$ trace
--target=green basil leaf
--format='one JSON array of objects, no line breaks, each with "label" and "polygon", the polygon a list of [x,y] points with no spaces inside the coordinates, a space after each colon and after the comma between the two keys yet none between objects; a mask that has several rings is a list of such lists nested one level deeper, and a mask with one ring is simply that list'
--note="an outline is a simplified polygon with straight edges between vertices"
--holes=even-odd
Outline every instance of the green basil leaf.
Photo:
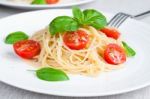
[{"label": "green basil leaf", "polygon": [[83,11],[84,17],[84,25],[90,25],[96,28],[96,29],[100,29],[104,28],[107,24],[107,21],[105,16],[101,13],[93,9],[88,9]]},{"label": "green basil leaf", "polygon": [[47,67],[45,68],[43,68],[36,71],[36,74],[39,79],[47,81],[62,81],[69,80],[69,78],[64,72],[60,70]]},{"label": "green basil leaf", "polygon": [[44,0],[35,0],[31,3],[34,4],[46,4],[46,1]]},{"label": "green basil leaf", "polygon": [[80,8],[76,7],[73,7],[72,10],[74,18],[78,21],[79,24],[82,24],[84,20],[84,15],[82,11],[81,12]]},{"label": "green basil leaf", "polygon": [[131,57],[136,55],[136,53],[132,48],[127,45],[127,43],[123,42],[122,41],[123,46],[128,57]]},{"label": "green basil leaf", "polygon": [[6,37],[5,42],[7,44],[13,44],[19,41],[28,39],[29,37],[29,36],[25,34],[25,33],[21,31],[18,31],[16,32],[11,33]]},{"label": "green basil leaf", "polygon": [[68,16],[58,16],[60,17],[56,17],[49,25],[49,31],[51,34],[52,35],[59,33],[63,33],[69,31],[76,31],[79,27],[79,25],[77,21],[72,18]]}]

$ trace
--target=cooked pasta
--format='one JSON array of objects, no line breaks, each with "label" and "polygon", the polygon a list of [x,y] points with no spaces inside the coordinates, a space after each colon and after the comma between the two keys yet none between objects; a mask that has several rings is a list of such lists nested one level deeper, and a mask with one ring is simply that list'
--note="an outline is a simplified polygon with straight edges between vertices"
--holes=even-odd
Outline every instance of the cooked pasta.
[{"label": "cooked pasta", "polygon": [[8,0],[10,1],[18,3],[27,3],[28,4],[32,3],[33,0]]},{"label": "cooked pasta", "polygon": [[38,56],[37,57],[38,62],[43,66],[54,67],[52,68],[60,69],[68,73],[75,74],[80,74],[93,76],[98,74],[101,72],[119,68],[122,66],[120,65],[115,66],[110,64],[109,64],[104,61],[103,56],[102,56],[106,46],[107,45],[111,43],[114,43],[119,45],[122,46],[122,44],[120,40],[116,40],[108,37],[103,33],[99,31],[98,31],[93,27],[90,26],[85,28],[81,28],[79,29],[87,32],[90,36],[91,37],[91,41],[89,45],[86,49],[78,50],[73,50],[69,48],[64,44],[63,40],[63,36],[62,34],[51,36],[47,28],[37,32],[37,33],[30,38],[36,41],[39,41],[42,49],[40,55]]}]

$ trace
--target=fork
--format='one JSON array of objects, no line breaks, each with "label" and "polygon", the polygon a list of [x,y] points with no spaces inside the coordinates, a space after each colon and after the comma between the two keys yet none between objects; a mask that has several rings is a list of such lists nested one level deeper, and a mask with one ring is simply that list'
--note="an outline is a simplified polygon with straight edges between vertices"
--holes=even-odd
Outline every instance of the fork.
[{"label": "fork", "polygon": [[132,15],[120,12],[115,15],[108,23],[107,25],[111,27],[113,27],[118,28],[126,19],[131,18],[135,18],[143,16],[150,13],[150,9],[149,11],[144,12],[134,16]]}]

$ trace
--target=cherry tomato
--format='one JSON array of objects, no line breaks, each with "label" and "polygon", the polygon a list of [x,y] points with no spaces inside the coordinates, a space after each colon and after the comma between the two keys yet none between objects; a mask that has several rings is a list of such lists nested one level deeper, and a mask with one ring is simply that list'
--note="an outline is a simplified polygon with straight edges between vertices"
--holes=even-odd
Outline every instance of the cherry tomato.
[{"label": "cherry tomato", "polygon": [[64,34],[63,39],[65,44],[71,49],[78,50],[86,48],[86,47],[89,42],[89,36],[85,31],[81,30],[78,30],[74,32],[68,32]]},{"label": "cherry tomato", "polygon": [[112,38],[117,39],[121,36],[120,35],[119,31],[113,28],[109,28],[107,27],[100,30],[100,31],[104,33],[107,37],[111,37]]},{"label": "cherry tomato", "polygon": [[126,55],[124,49],[119,46],[120,45],[114,44],[111,44],[107,45],[107,46],[104,52],[104,57],[105,61],[109,63],[110,64],[117,65],[125,62],[126,60]]},{"label": "cherry tomato", "polygon": [[58,2],[60,0],[46,0],[46,3],[49,4],[54,4]]},{"label": "cherry tomato", "polygon": [[31,59],[40,53],[41,47],[40,49],[40,45],[37,41],[31,40],[21,40],[23,41],[16,42],[13,46],[14,50],[16,53],[18,55],[23,58],[27,59]]}]

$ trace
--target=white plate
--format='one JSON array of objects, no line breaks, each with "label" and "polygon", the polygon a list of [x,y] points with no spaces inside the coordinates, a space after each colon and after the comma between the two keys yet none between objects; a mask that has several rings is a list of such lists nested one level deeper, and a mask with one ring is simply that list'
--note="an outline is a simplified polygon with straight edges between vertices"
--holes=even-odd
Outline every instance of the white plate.
[{"label": "white plate", "polygon": [[[76,75],[69,75],[70,79],[69,81],[61,82],[48,82],[40,80],[36,77],[33,72],[26,71],[29,69],[34,69],[33,67],[26,63],[14,54],[13,50],[11,45],[6,45],[4,42],[4,38],[11,32],[20,30],[25,32],[31,35],[36,31],[45,27],[55,17],[59,15],[71,15],[71,10],[44,10],[40,11],[30,12],[11,16],[0,20],[0,34],[0,67],[1,65],[0,74],[0,81],[4,82],[10,85],[27,90],[35,92],[53,95],[66,96],[82,97],[83,96],[87,97],[90,96],[102,96],[109,95],[118,94],[135,90],[150,85],[150,52],[149,54],[150,46],[150,30],[149,26],[137,21],[132,19],[128,19],[119,29],[121,32],[123,37],[126,41],[131,46],[136,50],[137,54],[134,58],[128,59],[127,63],[126,63],[124,68],[115,71],[104,73],[94,78]],[[108,19],[111,17],[111,14],[104,13]]]},{"label": "white plate", "polygon": [[89,3],[93,1],[96,1],[94,0],[60,0],[60,2],[56,4],[46,5],[34,5],[21,3],[17,3],[11,2],[7,0],[0,0],[0,5],[3,5],[15,8],[28,9],[40,9],[51,8],[66,7],[78,5]]}]

